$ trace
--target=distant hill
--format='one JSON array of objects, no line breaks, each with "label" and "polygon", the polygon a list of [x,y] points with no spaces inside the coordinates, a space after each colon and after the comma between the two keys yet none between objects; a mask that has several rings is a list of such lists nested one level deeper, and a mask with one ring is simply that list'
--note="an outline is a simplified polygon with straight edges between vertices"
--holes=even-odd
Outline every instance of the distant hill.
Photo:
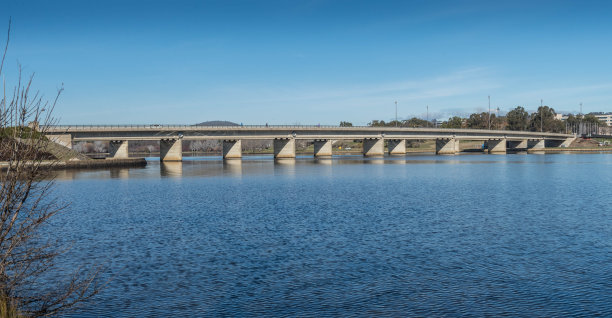
[{"label": "distant hill", "polygon": [[239,126],[239,124],[233,122],[227,121],[220,121],[216,120],[218,121],[207,121],[196,124],[194,125],[197,126]]}]

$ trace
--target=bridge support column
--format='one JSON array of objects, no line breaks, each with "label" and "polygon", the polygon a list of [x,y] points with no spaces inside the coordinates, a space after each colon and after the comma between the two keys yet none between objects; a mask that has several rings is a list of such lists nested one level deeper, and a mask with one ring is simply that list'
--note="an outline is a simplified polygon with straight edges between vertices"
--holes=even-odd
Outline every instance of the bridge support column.
[{"label": "bridge support column", "polygon": [[443,155],[448,155],[452,154],[453,155],[459,152],[459,140],[458,140],[454,138],[444,138],[442,139],[436,139],[436,154]]},{"label": "bridge support column", "polygon": [[130,143],[126,140],[122,140],[124,141],[110,141],[108,150],[109,152],[109,158],[115,159],[119,159],[128,158],[128,145]]},{"label": "bridge support column", "polygon": [[508,149],[516,150],[521,149],[527,149],[528,147],[528,140],[526,139],[522,140],[512,140],[508,141],[507,146]]},{"label": "bridge support column", "polygon": [[317,157],[331,157],[332,155],[332,140],[314,140],[314,156]]},{"label": "bridge support column", "polygon": [[373,139],[364,139],[363,142],[363,155],[366,157],[380,157],[384,156],[384,140],[381,138],[375,138]]},{"label": "bridge support column", "polygon": [[182,139],[160,139],[160,161],[182,161]]},{"label": "bridge support column", "polygon": [[491,154],[506,154],[507,146],[507,140],[504,138],[500,139],[490,139],[487,141],[488,147],[488,153]]},{"label": "bridge support column", "polygon": [[534,140],[528,140],[528,151],[540,151],[544,150],[545,146],[545,140],[543,139],[538,139]]},{"label": "bridge support column", "polygon": [[60,135],[46,135],[45,137],[51,141],[55,143],[59,144],[70,149],[72,149],[72,135],[70,134],[64,134]]},{"label": "bridge support column", "polygon": [[242,157],[242,153],[241,140],[223,140],[222,144],[223,152],[223,159],[239,159]]},{"label": "bridge support column", "polygon": [[405,155],[406,153],[406,140],[402,139],[391,139],[387,141],[387,143],[388,151],[390,155]]},{"label": "bridge support column", "polygon": [[296,157],[295,150],[295,139],[291,138],[278,138],[274,140],[273,146],[274,148],[274,159],[284,159],[288,158],[292,159]]}]

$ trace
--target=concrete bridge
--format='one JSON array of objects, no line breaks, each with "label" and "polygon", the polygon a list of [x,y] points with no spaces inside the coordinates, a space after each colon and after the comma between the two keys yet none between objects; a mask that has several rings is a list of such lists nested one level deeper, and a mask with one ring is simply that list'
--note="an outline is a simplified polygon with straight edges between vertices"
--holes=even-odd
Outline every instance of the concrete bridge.
[{"label": "concrete bridge", "polygon": [[223,159],[236,159],[242,157],[241,140],[273,140],[274,158],[295,158],[295,140],[314,140],[314,157],[330,157],[332,153],[332,141],[337,140],[363,140],[363,156],[385,156],[385,141],[390,155],[406,155],[406,140],[436,140],[436,154],[454,154],[459,152],[459,140],[487,141],[489,153],[505,153],[509,149],[537,150],[547,147],[559,147],[568,146],[577,136],[565,134],[496,130],[384,127],[295,126],[204,126],[182,125],[74,125],[70,126],[48,126],[47,137],[56,142],[68,147],[78,141],[109,141],[109,154],[114,158],[128,158],[128,145],[130,141],[156,140],[160,142],[160,159],[164,161],[182,161],[182,140],[221,140],[223,145]]}]

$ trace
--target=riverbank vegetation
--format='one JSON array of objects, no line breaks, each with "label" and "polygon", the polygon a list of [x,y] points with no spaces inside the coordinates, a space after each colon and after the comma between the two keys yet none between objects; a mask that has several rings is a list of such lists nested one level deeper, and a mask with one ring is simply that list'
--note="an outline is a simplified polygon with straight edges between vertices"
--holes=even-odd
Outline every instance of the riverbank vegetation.
[{"label": "riverbank vegetation", "polygon": [[566,120],[561,120],[553,108],[548,106],[541,106],[534,112],[530,114],[522,106],[518,106],[506,114],[501,116],[493,112],[483,112],[471,114],[467,117],[454,116],[443,122],[431,121],[414,117],[409,119],[385,122],[384,120],[373,120],[367,124],[372,127],[404,127],[423,128],[432,127],[449,128],[488,129],[501,130],[545,132],[562,133],[582,133],[597,134],[600,127],[607,127],[606,123],[601,121],[592,114],[583,115],[579,114],[569,114]]},{"label": "riverbank vegetation", "polygon": [[[59,267],[58,263],[65,249],[53,235],[47,232],[49,221],[58,214],[66,212],[67,205],[53,195],[54,183],[47,175],[49,166],[60,161],[47,151],[50,143],[44,136],[48,126],[54,123],[52,112],[63,89],[59,90],[54,100],[50,101],[44,100],[41,93],[32,89],[34,76],[23,77],[19,66],[14,87],[3,90],[0,101],[0,154],[7,167],[0,172],[0,317],[28,317],[49,316],[70,308],[90,298],[100,290],[97,268],[86,268],[70,273],[72,269]],[[0,62],[0,78],[5,78],[3,71],[10,35],[10,22],[6,43]]]}]

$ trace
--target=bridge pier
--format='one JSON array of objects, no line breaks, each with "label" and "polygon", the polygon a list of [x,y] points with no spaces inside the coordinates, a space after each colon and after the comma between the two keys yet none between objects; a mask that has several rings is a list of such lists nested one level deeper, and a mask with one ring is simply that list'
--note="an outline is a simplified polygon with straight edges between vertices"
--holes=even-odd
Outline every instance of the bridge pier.
[{"label": "bridge pier", "polygon": [[527,142],[528,147],[528,151],[533,151],[544,150],[545,146],[545,140],[543,139],[535,139],[533,140],[528,140],[528,144]]},{"label": "bridge pier", "polygon": [[223,140],[222,144],[223,152],[223,159],[239,159],[242,157],[242,153],[241,140]]},{"label": "bridge pier", "polygon": [[436,139],[436,154],[441,155],[453,155],[459,152],[459,140],[458,140],[454,138],[438,138],[440,139]]},{"label": "bridge pier", "polygon": [[314,140],[314,156],[317,157],[331,157],[332,155],[332,140],[322,140],[316,139],[318,140]]},{"label": "bridge pier", "polygon": [[526,150],[528,147],[528,140],[526,139],[522,140],[512,140],[508,141],[507,146],[508,149],[517,150]]},{"label": "bridge pier", "polygon": [[109,154],[109,158],[115,159],[119,159],[128,158],[128,146],[129,142],[126,140],[120,140],[116,141],[114,140],[109,142],[109,146],[108,148]]},{"label": "bridge pier", "polygon": [[160,139],[160,161],[182,161],[182,139]]},{"label": "bridge pier", "polygon": [[406,153],[406,140],[402,139],[388,139],[387,144],[389,155],[405,155]]},{"label": "bridge pier", "polygon": [[507,140],[504,138],[500,139],[490,139],[487,141],[488,149],[488,153],[491,154],[506,154],[507,148]]},{"label": "bridge pier", "polygon": [[366,157],[380,157],[384,156],[384,139],[380,138],[365,138],[367,139],[363,139],[363,155]]},{"label": "bridge pier", "polygon": [[274,159],[292,159],[296,157],[295,150],[295,139],[291,138],[275,138],[273,143],[274,151]]}]

